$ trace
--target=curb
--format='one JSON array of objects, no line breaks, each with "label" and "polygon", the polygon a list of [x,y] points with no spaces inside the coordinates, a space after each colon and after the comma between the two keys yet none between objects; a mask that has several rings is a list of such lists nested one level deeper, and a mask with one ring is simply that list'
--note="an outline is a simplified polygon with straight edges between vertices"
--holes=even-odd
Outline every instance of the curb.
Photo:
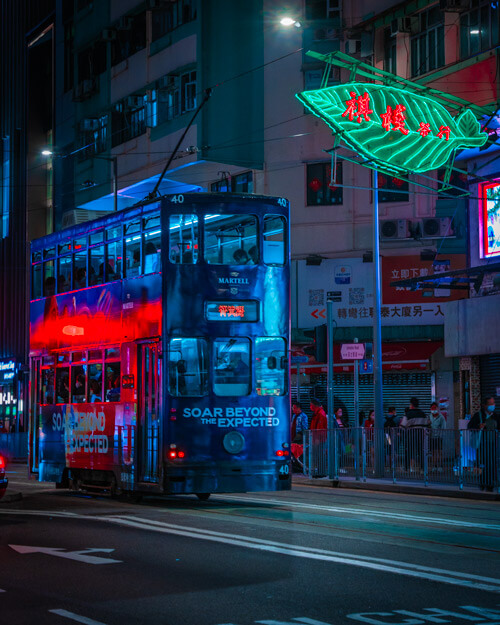
[{"label": "curb", "polygon": [[292,476],[292,484],[328,488],[338,488],[365,491],[396,493],[415,495],[433,496],[463,499],[481,500],[493,502],[500,501],[500,493],[487,493],[479,491],[467,491],[453,490],[442,488],[419,486],[412,486],[392,483],[384,484],[361,482],[348,482],[340,480],[333,480],[322,478],[313,479],[309,478],[299,479],[294,480]]},{"label": "curb", "polygon": [[21,492],[16,492],[18,493],[10,493],[5,495],[0,501],[0,505],[6,503],[10,503],[20,501],[24,498]]}]

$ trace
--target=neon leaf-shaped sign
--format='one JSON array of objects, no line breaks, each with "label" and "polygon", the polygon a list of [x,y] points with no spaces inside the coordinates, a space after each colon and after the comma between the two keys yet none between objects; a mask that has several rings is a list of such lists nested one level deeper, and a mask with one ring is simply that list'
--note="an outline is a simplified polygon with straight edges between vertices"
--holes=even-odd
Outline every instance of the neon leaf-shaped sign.
[{"label": "neon leaf-shaped sign", "polygon": [[468,109],[453,118],[446,108],[434,99],[397,88],[367,83],[351,83],[301,93],[296,96],[310,111],[325,121],[332,129],[335,134],[339,134],[343,142],[360,154],[389,171],[396,173],[407,172],[420,173],[441,167],[458,148],[481,147],[487,140],[487,134],[481,131],[479,123],[472,112]]}]

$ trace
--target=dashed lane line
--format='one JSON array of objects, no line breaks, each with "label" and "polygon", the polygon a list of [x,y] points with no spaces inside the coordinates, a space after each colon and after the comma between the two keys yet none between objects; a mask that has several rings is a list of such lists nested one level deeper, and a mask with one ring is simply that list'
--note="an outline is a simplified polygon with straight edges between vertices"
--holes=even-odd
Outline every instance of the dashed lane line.
[{"label": "dashed lane line", "polygon": [[72,620],[81,623],[85,625],[105,625],[103,622],[94,620],[84,616],[76,614],[72,612],[62,609],[53,609],[48,611],[49,612]]}]

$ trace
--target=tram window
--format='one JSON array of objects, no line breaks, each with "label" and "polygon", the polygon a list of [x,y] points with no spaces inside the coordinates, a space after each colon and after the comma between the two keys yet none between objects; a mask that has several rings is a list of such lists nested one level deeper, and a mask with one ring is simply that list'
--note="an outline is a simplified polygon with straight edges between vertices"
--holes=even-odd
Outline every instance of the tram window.
[{"label": "tram window", "polygon": [[198,217],[193,214],[187,214],[183,215],[171,215],[169,225],[169,233],[170,241],[169,258],[170,262],[178,264],[193,264],[197,262],[198,254],[198,242],[199,238],[198,231]]},{"label": "tram window", "polygon": [[221,396],[242,396],[250,394],[251,377],[250,372],[250,343],[249,339],[243,338],[240,339],[232,338],[226,339],[215,339],[214,344],[214,394]]},{"label": "tram window", "polygon": [[143,226],[144,230],[150,230],[152,229],[159,230],[161,226],[160,216],[159,212],[149,216],[143,219]]},{"label": "tram window", "polygon": [[105,281],[113,281],[121,278],[122,268],[122,241],[115,241],[107,244],[107,257],[105,277]]},{"label": "tram window", "polygon": [[236,265],[253,265],[258,257],[257,246],[257,220],[255,216],[249,215],[206,215],[204,226],[205,261],[211,264]]},{"label": "tram window", "polygon": [[87,386],[88,390],[88,402],[93,403],[102,401],[102,386],[103,370],[102,363],[88,364],[88,382]]},{"label": "tram window", "polygon": [[286,379],[285,374],[288,367],[288,361],[286,351],[286,344],[284,339],[280,337],[262,337],[256,339],[255,348],[255,357],[256,393],[259,395],[284,395]]},{"label": "tram window", "polygon": [[87,285],[87,252],[79,252],[74,255],[74,289],[85,288]]},{"label": "tram window", "polygon": [[42,368],[41,372],[42,376],[42,381],[41,392],[42,396],[40,399],[40,403],[47,404],[54,404],[54,368]]},{"label": "tram window", "polygon": [[74,362],[82,362],[86,361],[86,352],[82,351],[77,351],[79,352],[73,352],[71,355],[71,361]]},{"label": "tram window", "polygon": [[87,245],[87,237],[85,236],[74,240],[73,245],[73,247],[74,251],[78,251],[84,249],[86,249]]},{"label": "tram window", "polygon": [[89,286],[93,286],[98,284],[102,284],[104,280],[104,262],[105,264],[104,255],[104,245],[100,245],[90,249],[89,266]]},{"label": "tram window", "polygon": [[55,247],[50,247],[52,248],[48,248],[44,249],[43,254],[44,259],[53,258],[54,258],[56,254],[55,251]]},{"label": "tram window", "polygon": [[105,380],[105,402],[116,402],[120,401],[120,383],[121,379],[120,372],[121,367],[120,362],[111,362],[105,364],[106,379]]},{"label": "tram window", "polygon": [[115,359],[119,359],[120,357],[120,350],[119,346],[114,348],[110,348],[105,350],[105,358],[106,360]]},{"label": "tram window", "polygon": [[102,350],[98,349],[92,349],[94,350],[89,350],[88,355],[89,362],[90,361],[101,361],[102,359]]},{"label": "tram window", "polygon": [[32,266],[32,299],[39,299],[42,295],[42,264],[41,263]]},{"label": "tram window", "polygon": [[69,367],[65,366],[56,368],[56,403],[69,403]]},{"label": "tram window", "polygon": [[72,251],[71,250],[72,248],[71,241],[68,241],[64,243],[59,245],[58,246],[58,254],[60,255],[65,254]]},{"label": "tram window", "polygon": [[55,295],[56,283],[54,272],[54,260],[43,263],[43,296],[50,296]]},{"label": "tram window", "polygon": [[58,259],[58,275],[57,292],[62,293],[71,290],[72,259],[72,256],[64,256]]},{"label": "tram window", "polygon": [[284,217],[276,215],[265,215],[264,220],[263,245],[263,260],[266,265],[285,265],[285,221]]},{"label": "tram window", "polygon": [[71,368],[72,402],[73,403],[85,403],[86,399],[86,384],[85,365],[73,365]]},{"label": "tram window", "polygon": [[127,277],[131,277],[139,275],[141,271],[141,246],[140,235],[126,237],[125,244],[125,252],[126,274]]},{"label": "tram window", "polygon": [[94,233],[90,235],[90,245],[101,243],[104,241],[104,232],[102,229],[100,232]]},{"label": "tram window", "polygon": [[38,262],[42,260],[42,256],[41,251],[37,251],[32,253],[32,262],[34,263]]},{"label": "tram window", "polygon": [[206,395],[208,392],[208,350],[207,343],[204,339],[196,338],[175,338],[170,340],[169,355],[169,391],[172,396],[186,396],[197,397]]},{"label": "tram window", "polygon": [[121,226],[117,226],[119,227],[109,228],[106,232],[106,239],[109,240],[115,239],[117,238],[121,238]]},{"label": "tram window", "polygon": [[144,273],[147,274],[156,272],[161,270],[161,261],[160,257],[161,245],[161,233],[158,229],[153,231],[144,233]]}]

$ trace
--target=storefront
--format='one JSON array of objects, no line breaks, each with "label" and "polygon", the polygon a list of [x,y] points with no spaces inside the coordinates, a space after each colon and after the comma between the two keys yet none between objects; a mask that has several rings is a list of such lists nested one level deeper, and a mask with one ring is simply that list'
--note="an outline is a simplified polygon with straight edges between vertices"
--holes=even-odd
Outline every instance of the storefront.
[{"label": "storefront", "polygon": [[[411,397],[417,397],[423,410],[428,411],[431,402],[436,399],[436,374],[431,368],[431,356],[443,346],[441,341],[429,341],[427,342],[386,342],[382,344],[384,410],[391,406],[396,407],[398,416],[402,417]],[[335,345],[334,363],[334,387],[335,407],[341,406],[351,425],[355,425],[356,421],[354,413],[354,362],[345,362],[341,360],[340,345]],[[311,362],[298,366],[298,372],[300,376],[299,388],[300,400],[307,407],[310,397],[316,397],[327,407],[327,363],[315,363]],[[373,407],[373,374],[359,374],[359,409],[367,414]],[[297,365],[292,367],[292,396],[297,396]],[[304,352],[299,347],[291,353],[299,357]]]}]

